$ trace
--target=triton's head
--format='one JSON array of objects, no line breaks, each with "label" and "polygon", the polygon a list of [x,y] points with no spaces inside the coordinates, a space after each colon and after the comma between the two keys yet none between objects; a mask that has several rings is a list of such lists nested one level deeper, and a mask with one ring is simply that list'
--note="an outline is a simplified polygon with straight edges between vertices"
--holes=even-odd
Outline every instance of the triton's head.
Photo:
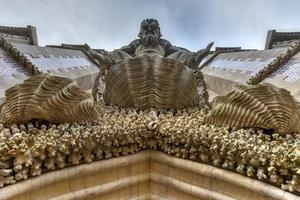
[{"label": "triton's head", "polygon": [[162,36],[160,30],[159,24],[157,20],[153,19],[146,19],[142,21],[140,28],[140,32],[138,36],[139,38],[140,36],[143,45],[146,46],[154,46],[158,44],[159,42],[160,37]]}]

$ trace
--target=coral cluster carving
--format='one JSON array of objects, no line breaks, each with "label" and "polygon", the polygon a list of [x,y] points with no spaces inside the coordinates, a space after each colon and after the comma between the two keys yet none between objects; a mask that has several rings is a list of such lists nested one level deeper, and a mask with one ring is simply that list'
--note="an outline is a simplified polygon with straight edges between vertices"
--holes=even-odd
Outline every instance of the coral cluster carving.
[{"label": "coral cluster carving", "polygon": [[300,103],[295,100],[288,90],[279,88],[271,84],[265,83],[263,84],[249,86],[241,85],[235,85],[232,92],[224,96],[220,96],[215,98],[212,103],[212,109],[206,117],[206,122],[219,126],[226,126],[238,128],[253,127],[257,127],[267,129],[271,129],[280,134],[284,134],[294,132],[300,132]]},{"label": "coral cluster carving", "polygon": [[1,108],[1,112],[2,118],[6,124],[10,124],[27,123],[33,119],[43,120],[54,123],[58,123],[75,122],[79,123],[92,122],[97,120],[97,112],[95,108],[91,94],[84,92],[69,78],[60,77],[49,74],[41,74],[29,78],[22,83],[9,88],[6,92],[6,100]]},{"label": "coral cluster carving", "polygon": [[12,184],[18,181],[50,171],[82,163],[88,163],[99,160],[131,154],[146,149],[155,149],[180,158],[207,163],[251,177],[270,182],[292,192],[300,192],[300,145],[300,135],[295,133],[282,136],[278,134],[267,135],[258,129],[231,129],[205,124],[204,120],[206,113],[202,110],[195,108],[175,112],[153,109],[138,110],[131,108],[123,109],[100,105],[96,106],[100,116],[98,123],[86,125],[74,124],[47,124],[31,123],[23,125],[15,125],[5,128],[1,123],[0,138],[0,163],[2,167],[0,175],[0,185]]},{"label": "coral cluster carving", "polygon": [[[120,62],[110,67],[107,71],[105,78],[104,102],[110,105],[115,105],[121,107],[131,107],[142,108],[142,109],[151,107],[162,108],[175,108],[180,109],[188,107],[194,107],[200,104],[207,104],[206,88],[203,77],[197,78],[194,73],[194,71],[181,63],[180,62],[170,58],[161,57],[141,56],[143,57],[127,58]],[[100,81],[98,80],[96,84]]]}]

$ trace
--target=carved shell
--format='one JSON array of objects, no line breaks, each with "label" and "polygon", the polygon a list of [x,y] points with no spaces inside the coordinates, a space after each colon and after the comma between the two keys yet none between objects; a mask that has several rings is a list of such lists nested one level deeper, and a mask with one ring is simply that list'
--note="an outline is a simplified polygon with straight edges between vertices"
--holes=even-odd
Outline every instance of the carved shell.
[{"label": "carved shell", "polygon": [[225,126],[241,128],[244,127],[256,127],[268,129],[273,129],[281,134],[292,132],[300,132],[300,103],[295,100],[288,90],[278,88],[270,84],[265,83],[263,84],[249,86],[239,85],[234,86],[234,90],[225,96],[216,97],[213,101],[212,106],[213,108],[205,119],[206,122],[219,126]]},{"label": "carved shell", "polygon": [[71,79],[67,78],[59,77],[48,74],[41,74],[29,78],[21,84],[17,84],[6,91],[6,100],[1,109],[1,114],[6,124],[22,123],[26,123],[33,119],[45,120],[54,123],[76,122],[78,123],[91,122],[97,120],[97,113],[93,106],[93,99],[91,95],[81,90]]},{"label": "carved shell", "polygon": [[[203,79],[197,79],[192,70],[174,59],[159,57],[141,56],[143,57],[131,58],[126,58],[121,62],[114,65],[108,70],[105,80],[105,84],[104,99],[105,103],[122,107],[129,107],[146,108],[150,107],[163,108],[182,108],[198,106],[199,102],[203,102],[204,95],[201,93],[206,93]],[[198,88],[202,89],[198,95]],[[199,87],[200,84],[203,87]]]}]

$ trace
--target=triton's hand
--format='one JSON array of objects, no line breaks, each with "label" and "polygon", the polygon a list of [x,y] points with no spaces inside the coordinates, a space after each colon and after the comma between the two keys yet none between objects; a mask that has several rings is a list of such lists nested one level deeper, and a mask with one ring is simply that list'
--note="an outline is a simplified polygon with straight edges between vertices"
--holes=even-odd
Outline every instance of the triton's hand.
[{"label": "triton's hand", "polygon": [[88,53],[90,57],[94,59],[99,65],[103,70],[107,69],[114,64],[113,59],[106,53],[99,53],[91,49],[86,53]]},{"label": "triton's hand", "polygon": [[214,42],[210,42],[212,43],[209,43],[205,49],[199,50],[200,51],[196,52],[196,56],[195,61],[194,60],[196,66],[198,66],[204,57],[206,57],[210,52],[211,47],[213,46]]},{"label": "triton's hand", "polygon": [[206,48],[197,52],[196,62],[198,62],[198,65],[200,63],[202,59],[208,55],[212,46],[213,46],[214,42],[212,42],[208,44]]},{"label": "triton's hand", "polygon": [[214,42],[212,42],[208,44],[206,48],[206,50],[210,51],[211,47],[213,46]]},{"label": "triton's hand", "polygon": [[86,51],[91,51],[92,50],[90,46],[89,45],[85,43],[84,46],[84,47]]},{"label": "triton's hand", "polygon": [[206,48],[200,50],[195,53],[190,54],[186,62],[187,66],[189,66],[189,67],[194,69],[197,68],[200,63],[204,57],[206,57],[210,52],[210,48],[212,47],[213,43],[213,42],[209,44],[208,44]]}]

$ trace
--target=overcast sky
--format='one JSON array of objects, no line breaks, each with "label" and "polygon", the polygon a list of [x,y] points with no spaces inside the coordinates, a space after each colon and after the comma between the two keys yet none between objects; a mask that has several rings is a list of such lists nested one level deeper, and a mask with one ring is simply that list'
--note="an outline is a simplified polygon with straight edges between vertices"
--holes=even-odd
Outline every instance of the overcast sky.
[{"label": "overcast sky", "polygon": [[127,44],[137,37],[140,22],[145,18],[154,18],[159,20],[163,37],[167,39],[174,45],[183,47],[195,51],[204,47],[210,42],[214,40],[216,46],[241,46],[244,48],[250,48],[263,49],[267,30],[274,29],[281,31],[300,31],[300,0],[0,0],[1,6],[1,10],[0,25],[13,26],[21,26],[32,25],[37,27],[38,37],[40,45],[68,43],[79,44],[87,43],[94,48],[102,48],[107,50],[111,50]]}]

